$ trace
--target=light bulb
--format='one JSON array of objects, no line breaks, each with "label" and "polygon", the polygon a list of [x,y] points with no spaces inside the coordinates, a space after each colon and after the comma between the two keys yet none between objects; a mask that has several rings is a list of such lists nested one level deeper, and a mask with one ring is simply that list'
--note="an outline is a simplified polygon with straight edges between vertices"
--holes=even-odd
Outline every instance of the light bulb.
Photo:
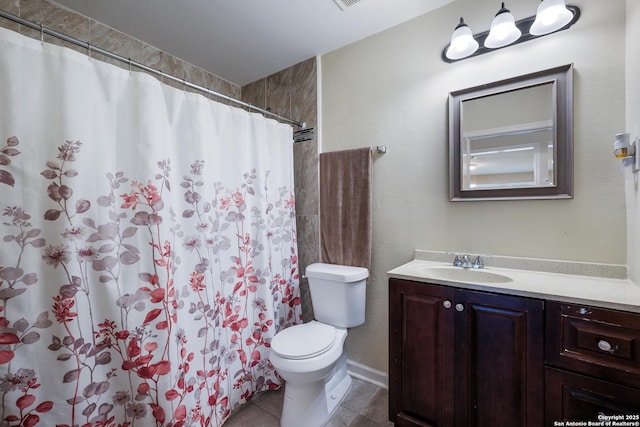
[{"label": "light bulb", "polygon": [[530,29],[530,34],[537,36],[551,33],[562,28],[570,22],[573,18],[573,13],[567,8],[564,0],[543,0],[538,8],[535,20]]},{"label": "light bulb", "polygon": [[511,44],[520,38],[521,32],[516,26],[514,17],[506,7],[504,1],[501,8],[495,16],[491,25],[489,34],[484,43],[485,46],[489,48],[499,48]]},{"label": "light bulb", "polygon": [[446,52],[446,57],[453,60],[461,59],[470,56],[478,49],[479,45],[475,39],[470,29],[461,17],[460,22],[457,26],[452,36],[450,45]]}]

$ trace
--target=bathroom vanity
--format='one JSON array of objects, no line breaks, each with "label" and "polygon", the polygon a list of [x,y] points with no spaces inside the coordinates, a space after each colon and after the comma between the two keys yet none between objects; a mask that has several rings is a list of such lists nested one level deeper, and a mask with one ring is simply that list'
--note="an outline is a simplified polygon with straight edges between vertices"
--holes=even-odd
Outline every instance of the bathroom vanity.
[{"label": "bathroom vanity", "polygon": [[417,259],[389,272],[389,419],[399,426],[549,426],[564,420],[599,421],[603,415],[623,414],[623,420],[640,421],[640,287],[623,279],[488,267],[482,270],[464,269],[437,262]]}]

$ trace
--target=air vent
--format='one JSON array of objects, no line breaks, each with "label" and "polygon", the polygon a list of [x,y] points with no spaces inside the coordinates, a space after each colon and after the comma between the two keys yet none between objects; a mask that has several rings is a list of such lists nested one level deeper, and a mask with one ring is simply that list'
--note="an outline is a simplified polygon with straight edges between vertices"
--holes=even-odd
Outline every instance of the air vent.
[{"label": "air vent", "polygon": [[343,10],[347,9],[348,7],[352,6],[362,0],[334,0],[335,3]]}]

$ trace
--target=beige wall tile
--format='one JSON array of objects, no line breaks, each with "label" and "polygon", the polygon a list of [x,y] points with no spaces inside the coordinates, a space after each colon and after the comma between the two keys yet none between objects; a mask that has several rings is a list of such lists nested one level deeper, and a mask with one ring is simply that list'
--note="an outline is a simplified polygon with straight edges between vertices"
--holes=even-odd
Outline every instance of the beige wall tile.
[{"label": "beige wall tile", "polygon": [[307,123],[307,127],[317,127],[317,79],[316,58],[311,58],[292,67],[291,88],[291,117],[296,120]]},{"label": "beige wall tile", "polygon": [[291,80],[292,68],[288,68],[279,72],[267,77],[265,82],[266,86],[266,109],[276,114],[286,117],[290,116],[290,110],[292,92],[291,85]]},{"label": "beige wall tile", "polygon": [[256,106],[262,108],[266,108],[266,79],[261,79],[249,84],[242,87],[242,100],[248,103]]},{"label": "beige wall tile", "polygon": [[314,140],[297,143],[294,146],[294,169],[295,183],[296,205],[296,213],[299,215],[319,215],[319,193],[318,148],[317,141],[314,137]]},{"label": "beige wall tile", "polygon": [[[20,16],[33,22],[42,24],[46,27],[82,41],[88,41],[90,37],[90,20],[83,16],[71,12],[43,0],[20,0]],[[44,35],[44,41],[49,43],[67,47],[84,53],[88,51],[83,48],[48,35]],[[40,39],[41,35],[39,31],[21,25],[21,33],[30,37]]]},{"label": "beige wall tile", "polygon": [[[0,0],[0,10],[10,13],[16,16],[20,16],[19,4],[19,0]],[[4,18],[0,18],[0,26],[6,28],[10,29],[14,31],[19,32],[20,25],[14,22]]]},{"label": "beige wall tile", "polygon": [[[118,31],[104,25],[96,21],[90,20],[90,43],[94,46],[101,48],[136,62],[142,62],[142,48],[144,44],[140,41],[130,37]],[[96,58],[124,68],[129,68],[129,65],[120,61],[96,54]]]}]

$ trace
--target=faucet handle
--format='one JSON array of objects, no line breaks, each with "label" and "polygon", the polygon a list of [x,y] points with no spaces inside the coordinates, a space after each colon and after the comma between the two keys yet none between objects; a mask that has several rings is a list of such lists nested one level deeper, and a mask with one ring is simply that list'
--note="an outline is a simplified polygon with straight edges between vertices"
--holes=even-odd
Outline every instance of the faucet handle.
[{"label": "faucet handle", "polygon": [[484,264],[482,258],[479,256],[477,256],[474,261],[472,265],[472,267],[476,269],[480,269],[484,268]]},{"label": "faucet handle", "polygon": [[453,266],[458,267],[462,267],[462,262],[457,254],[454,254]]}]

